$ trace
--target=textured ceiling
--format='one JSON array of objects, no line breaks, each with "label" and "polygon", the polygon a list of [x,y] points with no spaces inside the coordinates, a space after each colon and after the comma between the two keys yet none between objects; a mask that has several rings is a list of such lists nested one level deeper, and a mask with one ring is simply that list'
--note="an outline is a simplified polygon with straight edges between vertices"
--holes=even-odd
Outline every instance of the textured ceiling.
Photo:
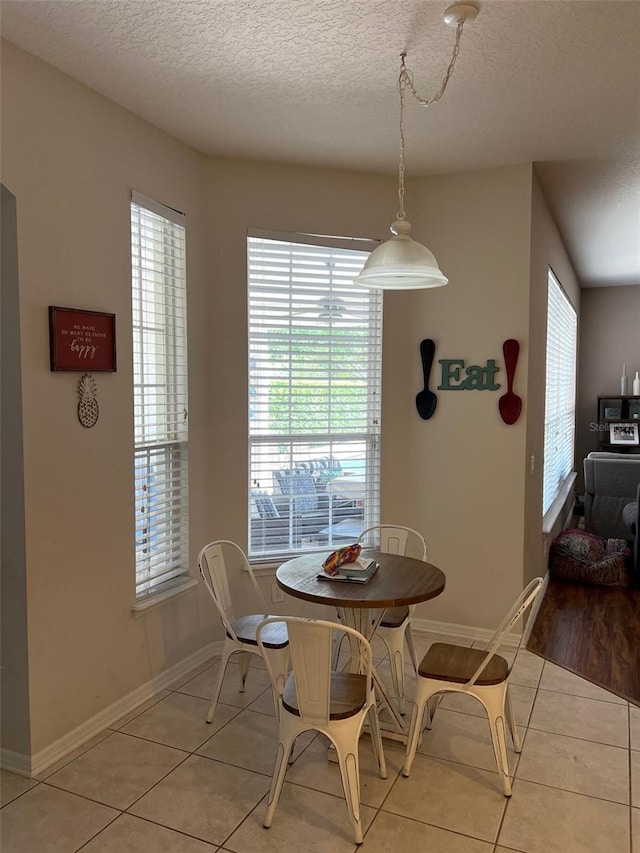
[{"label": "textured ceiling", "polygon": [[[396,83],[400,50],[405,49],[420,94],[431,96],[439,86],[453,46],[454,31],[441,22],[447,2],[355,0],[127,0],[1,0],[3,36],[204,153],[381,172],[396,170],[398,143]],[[640,283],[640,0],[483,0],[477,20],[466,25],[458,65],[444,99],[426,111],[411,100],[407,120],[407,172],[413,175],[467,170],[528,161],[536,161],[547,197],[583,286]]]}]

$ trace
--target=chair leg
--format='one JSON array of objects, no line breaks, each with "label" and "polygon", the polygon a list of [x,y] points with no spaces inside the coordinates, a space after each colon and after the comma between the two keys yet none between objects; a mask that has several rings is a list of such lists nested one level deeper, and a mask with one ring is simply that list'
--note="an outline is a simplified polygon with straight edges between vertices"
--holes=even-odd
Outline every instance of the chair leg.
[{"label": "chair leg", "polygon": [[387,778],[386,762],[384,753],[377,708],[374,702],[368,711],[371,739],[378,765],[380,778],[385,779]]},{"label": "chair leg", "polygon": [[240,657],[239,666],[240,664],[241,686],[239,692],[244,693],[245,691],[245,685],[251,661],[251,653],[241,652]]},{"label": "chair leg", "polygon": [[400,714],[404,715],[406,711],[404,691],[404,632],[397,629],[389,630],[385,636],[381,636],[388,650],[393,691],[398,701],[398,709]]},{"label": "chair leg", "polygon": [[263,820],[263,826],[268,829],[271,825],[273,817],[281,792],[291,753],[296,735],[294,731],[284,732],[280,733],[271,786],[267,802],[267,808]]},{"label": "chair leg", "polygon": [[442,699],[442,694],[434,694],[429,699],[427,706],[427,711],[425,718],[426,723],[425,728],[431,730],[434,717]]},{"label": "chair leg", "polygon": [[515,752],[520,753],[522,749],[520,738],[517,728],[512,706],[511,697],[508,685],[507,684],[505,699],[505,714],[510,731]]},{"label": "chair leg", "polygon": [[412,766],[420,739],[421,725],[426,705],[428,705],[429,697],[428,695],[421,696],[418,685],[418,693],[412,714],[407,743],[405,759],[402,770],[403,777],[409,777]]},{"label": "chair leg", "polygon": [[498,772],[502,783],[504,797],[510,797],[512,792],[509,773],[504,721],[505,711],[504,713],[505,697],[503,692],[494,692],[484,696],[482,701],[487,711],[491,735]]},{"label": "chair leg", "polygon": [[360,789],[358,744],[360,727],[355,725],[346,726],[344,730],[338,733],[334,731],[332,737],[336,750],[346,802],[348,813],[353,826],[354,840],[356,844],[361,844],[363,840],[363,835],[360,808]]},{"label": "chair leg", "polygon": [[416,676],[418,675],[418,663],[416,650],[412,633],[411,622],[409,621],[406,628],[405,633],[406,640],[413,666]]},{"label": "chair leg", "polygon": [[223,650],[221,661],[220,668],[212,696],[206,719],[206,722],[210,724],[212,723],[223,682],[228,662],[232,651],[227,646]]}]

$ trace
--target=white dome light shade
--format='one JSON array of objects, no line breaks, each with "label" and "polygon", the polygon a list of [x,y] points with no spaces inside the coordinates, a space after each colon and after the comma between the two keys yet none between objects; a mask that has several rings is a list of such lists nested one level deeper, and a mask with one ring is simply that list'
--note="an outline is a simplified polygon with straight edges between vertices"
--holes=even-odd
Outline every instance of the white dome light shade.
[{"label": "white dome light shade", "polygon": [[410,223],[405,220],[396,220],[391,227],[393,236],[373,251],[365,263],[361,272],[353,281],[356,285],[371,289],[396,290],[426,289],[446,285],[448,280],[441,271],[433,254],[425,247],[409,237]]}]

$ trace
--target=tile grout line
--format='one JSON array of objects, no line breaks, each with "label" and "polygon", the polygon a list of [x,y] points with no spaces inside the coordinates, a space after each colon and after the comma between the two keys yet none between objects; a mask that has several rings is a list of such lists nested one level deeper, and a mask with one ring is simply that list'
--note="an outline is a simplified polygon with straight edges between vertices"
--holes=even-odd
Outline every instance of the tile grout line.
[{"label": "tile grout line", "polygon": [[[150,819],[131,814],[129,810],[144,797],[162,782],[175,770],[176,770],[186,762],[190,756],[195,756],[199,758],[206,758],[224,765],[229,766],[262,776],[268,776],[264,772],[247,768],[240,765],[231,764],[227,761],[204,755],[200,755],[197,751],[209,740],[224,730],[227,725],[234,720],[244,711],[249,711],[260,714],[262,713],[251,708],[250,706],[268,691],[268,686],[248,705],[244,706],[227,706],[238,711],[230,719],[226,721],[214,732],[199,744],[192,750],[187,750],[156,741],[146,737],[125,732],[120,729],[115,729],[108,727],[104,731],[110,732],[102,740],[95,744],[84,749],[77,755],[71,758],[55,771],[51,776],[63,769],[70,763],[80,758],[92,749],[107,739],[113,734],[120,734],[131,737],[135,737],[146,742],[152,743],[174,749],[185,754],[184,758],[176,765],[169,770],[148,789],[138,797],[124,810],[120,809],[116,807],[66,789],[59,787],[46,779],[41,779],[33,778],[35,784],[30,788],[15,797],[7,803],[5,805],[15,802],[25,794],[43,784],[54,789],[80,797],[85,800],[104,806],[119,813],[96,833],[79,847],[74,849],[80,850],[90,843],[90,841],[106,829],[123,814],[130,814],[130,816],[158,826],[173,832],[176,832],[190,838],[194,838],[207,844],[211,844],[215,847],[219,846],[223,847],[229,839],[255,811],[264,800],[264,795],[225,839],[222,845],[205,840],[189,834],[176,828],[167,826]],[[628,745],[626,749],[628,753],[629,769],[629,803],[630,841],[631,849],[633,849],[632,828],[632,818],[633,814],[632,797],[631,772],[631,706],[627,704],[627,723]],[[522,737],[522,742],[523,752],[526,742],[528,733],[531,727],[530,722],[540,691],[572,696],[575,694],[567,694],[560,691],[547,691],[540,687],[546,662],[543,665],[536,687],[533,700],[526,724],[520,728],[524,728],[524,733]],[[381,803],[378,807],[366,806],[374,810],[374,815],[366,831],[365,836],[373,825],[380,813],[385,811],[384,807],[391,793],[395,788],[398,783],[398,779],[403,778],[400,771],[384,796]],[[162,696],[155,702],[141,711],[125,723],[125,727],[147,711],[150,710],[170,695],[177,693],[180,695],[192,695],[181,693],[180,689],[174,690],[168,688],[168,695]],[[607,802],[618,803],[614,800],[607,800],[604,798],[588,794],[583,794],[573,791],[569,791],[565,788],[557,788],[554,786],[536,782],[537,783],[530,783],[554,790],[566,791],[569,793],[573,793],[579,796],[592,797]],[[499,838],[503,827],[509,803],[506,803],[503,810],[494,845],[494,850],[500,843]],[[411,820],[416,820],[463,837],[476,839],[477,836],[468,836],[455,830],[445,828],[414,818],[407,818]],[[444,759],[427,755],[426,758],[473,767],[474,765],[463,764],[465,762],[448,759]],[[626,748],[611,744],[604,744],[599,741],[592,741],[586,738],[574,738],[589,743],[594,743],[614,748]],[[519,753],[513,773],[513,780],[529,781],[523,780],[517,776],[520,762],[520,755]],[[293,761],[296,762],[311,745],[316,738],[312,738]],[[546,730],[533,728],[533,731],[540,731],[563,737],[574,737],[570,735],[564,735],[559,732],[546,732]],[[288,784],[297,785],[308,790],[317,791],[318,789],[310,788],[297,782],[291,782]],[[596,699],[595,701],[599,701],[604,704],[613,705],[619,705],[622,703],[614,703]],[[343,802],[344,798],[333,794],[327,794]],[[465,714],[465,712],[452,709],[454,713],[460,713]],[[210,663],[200,672],[204,672],[212,664]],[[516,686],[530,687],[530,685],[514,685]],[[472,715],[467,715],[482,718],[478,715]],[[197,677],[200,673],[196,673],[193,677]],[[588,699],[592,697],[576,697]],[[384,812],[386,813],[395,814],[394,812]],[[201,699],[204,697],[193,697]],[[484,839],[477,839],[483,841],[487,841]]]}]

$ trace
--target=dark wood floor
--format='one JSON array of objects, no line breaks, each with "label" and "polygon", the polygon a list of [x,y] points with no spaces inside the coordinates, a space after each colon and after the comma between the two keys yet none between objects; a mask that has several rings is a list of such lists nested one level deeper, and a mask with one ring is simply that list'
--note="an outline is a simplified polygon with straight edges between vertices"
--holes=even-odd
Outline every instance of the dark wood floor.
[{"label": "dark wood floor", "polygon": [[529,650],[640,706],[640,589],[615,589],[550,581],[527,646]]}]

